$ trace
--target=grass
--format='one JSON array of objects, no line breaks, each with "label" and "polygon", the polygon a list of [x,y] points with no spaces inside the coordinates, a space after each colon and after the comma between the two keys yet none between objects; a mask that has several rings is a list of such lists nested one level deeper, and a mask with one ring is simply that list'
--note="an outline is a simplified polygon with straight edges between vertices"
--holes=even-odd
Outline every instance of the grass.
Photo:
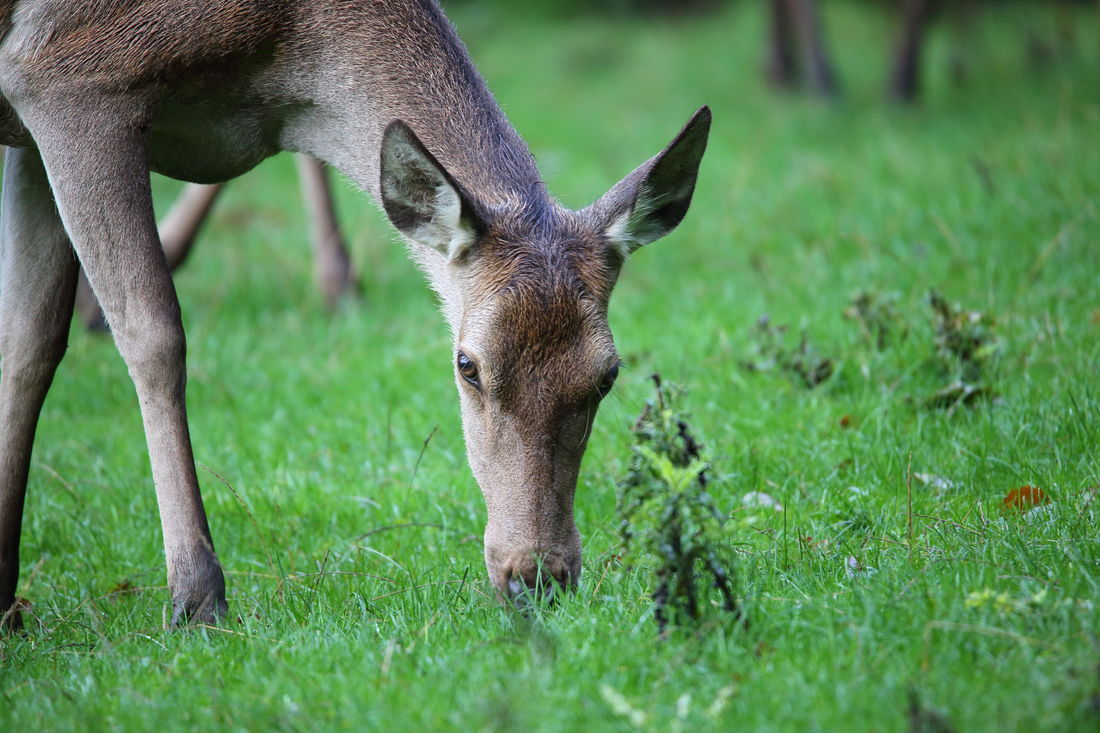
[{"label": "grass", "polygon": [[[760,80],[762,10],[741,2],[716,15],[670,21],[566,15],[508,5],[455,3],[451,12],[483,73],[565,204],[582,207],[667,141],[699,103],[712,104],[716,122],[693,210],[678,232],[633,256],[618,287],[610,317],[627,368],[597,420],[578,490],[577,522],[585,539],[585,575],[580,592],[557,607],[519,618],[491,600],[481,558],[482,499],[467,467],[449,366],[449,341],[429,292],[373,206],[349,187],[337,192],[367,300],[329,319],[309,281],[310,261],[292,161],[280,156],[231,186],[178,285],[189,336],[189,410],[205,499],[237,621],[221,629],[167,630],[163,554],[136,399],[113,345],[77,329],[42,416],[29,488],[20,593],[35,604],[28,633],[0,640],[0,729],[416,730],[726,729],[811,731],[906,730],[910,697],[964,731],[1095,730],[1100,704],[1100,511],[1091,488],[1100,485],[1100,211],[1100,95],[1094,9],[1079,8],[1077,45],[1042,75],[1026,70],[1018,42],[1022,29],[1046,22],[1040,11],[1011,9],[985,19],[972,39],[974,77],[959,88],[948,80],[946,38],[932,38],[926,101],[915,110],[893,108],[880,101],[888,21],[858,5],[830,4],[827,20],[846,94],[836,105],[771,93]],[[748,630],[722,617],[658,641],[643,573],[619,573],[614,485],[629,464],[629,426],[645,402],[654,370],[691,389],[683,403],[715,460],[714,498],[729,513]],[[921,404],[945,379],[932,365],[934,332],[926,297],[932,287],[954,302],[995,316],[1004,352],[990,378],[998,400],[948,414]],[[777,372],[749,373],[754,322],[766,312],[836,360],[834,375],[812,391]],[[909,334],[878,351],[841,314],[860,289],[892,294]],[[1004,493],[1025,483],[1041,487],[1053,501],[1034,515],[1002,514]],[[741,505],[744,493],[772,494],[784,511]],[[953,488],[937,490],[912,477],[919,472],[949,479]],[[156,180],[158,203],[170,202],[177,184]]]}]

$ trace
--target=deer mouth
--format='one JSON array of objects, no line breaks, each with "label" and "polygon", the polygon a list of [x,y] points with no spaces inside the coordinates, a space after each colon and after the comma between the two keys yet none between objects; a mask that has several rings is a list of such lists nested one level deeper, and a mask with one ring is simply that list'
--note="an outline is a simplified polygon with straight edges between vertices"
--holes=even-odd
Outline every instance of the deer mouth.
[{"label": "deer mouth", "polygon": [[552,603],[577,588],[581,570],[581,560],[579,551],[575,553],[522,551],[502,553],[487,549],[486,558],[490,578],[501,600],[512,604],[521,609],[540,603]]}]

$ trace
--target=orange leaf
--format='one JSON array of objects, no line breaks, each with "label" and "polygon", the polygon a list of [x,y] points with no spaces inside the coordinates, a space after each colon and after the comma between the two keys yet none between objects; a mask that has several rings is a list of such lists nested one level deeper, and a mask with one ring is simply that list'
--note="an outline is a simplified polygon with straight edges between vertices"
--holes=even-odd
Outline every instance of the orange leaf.
[{"label": "orange leaf", "polygon": [[1051,500],[1040,488],[1027,485],[1014,489],[1010,490],[1003,499],[1003,503],[1006,509],[1015,509],[1021,511],[1026,511],[1036,506],[1047,503]]}]

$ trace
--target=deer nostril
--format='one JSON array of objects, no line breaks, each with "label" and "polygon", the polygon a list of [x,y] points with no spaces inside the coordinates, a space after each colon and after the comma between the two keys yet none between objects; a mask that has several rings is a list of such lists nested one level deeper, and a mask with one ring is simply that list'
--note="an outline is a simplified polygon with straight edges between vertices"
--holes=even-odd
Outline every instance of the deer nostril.
[{"label": "deer nostril", "polygon": [[507,582],[509,592],[513,598],[523,595],[528,591],[528,587],[518,579],[513,577]]},{"label": "deer nostril", "polygon": [[524,610],[534,604],[540,603],[553,604],[557,599],[557,584],[553,582],[533,584],[529,584],[517,578],[513,578],[508,581],[508,589],[512,602],[519,610]]},{"label": "deer nostril", "polygon": [[550,557],[538,562],[533,558],[519,563],[512,567],[506,586],[511,600],[520,606],[525,606],[529,603],[536,600],[553,603],[564,589],[572,589],[575,583],[567,564],[556,558]]}]

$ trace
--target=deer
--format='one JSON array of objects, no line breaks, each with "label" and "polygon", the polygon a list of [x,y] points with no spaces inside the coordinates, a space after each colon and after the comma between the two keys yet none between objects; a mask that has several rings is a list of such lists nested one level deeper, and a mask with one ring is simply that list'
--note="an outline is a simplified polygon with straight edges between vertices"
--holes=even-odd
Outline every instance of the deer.
[{"label": "deer", "polygon": [[[329,312],[335,311],[340,302],[358,291],[358,283],[336,215],[329,177],[324,165],[315,159],[300,154],[295,156],[302,196],[310,218],[310,238],[314,256],[314,279]],[[198,235],[209,216],[215,202],[224,188],[224,184],[202,184],[190,183],[182,191],[157,229],[170,271],[174,271],[188,259]],[[76,310],[87,329],[96,332],[107,331],[106,319],[85,275],[80,273],[76,294]]]},{"label": "deer", "polygon": [[179,304],[153,218],[149,171],[200,184],[229,180],[283,149],[310,155],[341,171],[379,205],[435,291],[452,337],[451,361],[470,467],[485,501],[484,559],[489,581],[504,603],[555,596],[577,586],[582,570],[581,540],[573,510],[580,464],[600,401],[611,391],[621,366],[607,318],[610,294],[629,255],[679,226],[691,202],[713,115],[701,106],[667,145],[584,209],[570,210],[552,198],[527,147],[494,99],[448,19],[433,0],[2,0],[0,6],[0,142],[8,147],[0,207],[0,604],[8,629],[23,623],[16,602],[20,532],[33,441],[42,403],[66,348],[78,271],[83,266],[137,393],[160,517],[173,625],[217,623],[228,616],[225,583],[200,494],[186,410],[186,345]]}]

